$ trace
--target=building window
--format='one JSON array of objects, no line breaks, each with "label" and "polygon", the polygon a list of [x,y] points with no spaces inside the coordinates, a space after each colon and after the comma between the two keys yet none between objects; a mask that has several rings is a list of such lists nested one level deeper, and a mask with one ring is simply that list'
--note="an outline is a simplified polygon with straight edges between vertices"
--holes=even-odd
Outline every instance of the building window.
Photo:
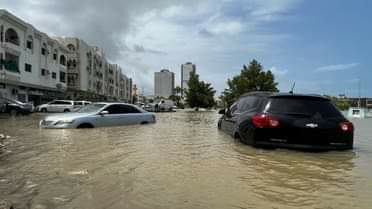
[{"label": "building window", "polygon": [[31,35],[29,35],[27,39],[26,46],[28,49],[32,50],[33,48],[33,39]]},{"label": "building window", "polygon": [[3,53],[0,53],[0,70],[4,69],[3,68],[3,61],[4,63],[3,57]]},{"label": "building window", "polygon": [[61,71],[60,72],[60,82],[65,83],[66,82],[66,78],[64,77],[66,77],[66,73]]},{"label": "building window", "polygon": [[44,42],[42,46],[41,53],[42,55],[46,55],[47,51],[47,47],[45,43]]},{"label": "building window", "polygon": [[5,58],[4,65],[5,69],[11,72],[15,72],[17,73],[21,72],[19,70],[19,56],[14,55],[6,52],[5,54]]},{"label": "building window", "polygon": [[5,42],[8,42],[19,46],[20,45],[20,41],[17,33],[14,29],[10,28],[5,32]]},{"label": "building window", "polygon": [[66,66],[66,59],[64,55],[61,55],[60,58],[60,64],[64,66]]},{"label": "building window", "polygon": [[28,72],[32,72],[32,65],[28,64],[25,64],[25,71]]},{"label": "building window", "polygon": [[46,75],[46,69],[41,69],[41,75],[44,76]]},{"label": "building window", "polygon": [[3,42],[4,31],[4,27],[5,26],[1,25],[0,30],[0,42]]},{"label": "building window", "polygon": [[75,52],[75,48],[73,44],[70,44],[66,47],[70,50],[68,51]]},{"label": "building window", "polygon": [[53,56],[53,60],[57,60],[58,56],[58,51],[56,50],[54,50]]},{"label": "building window", "polygon": [[55,72],[52,72],[52,78],[55,79],[56,79],[57,76]]}]

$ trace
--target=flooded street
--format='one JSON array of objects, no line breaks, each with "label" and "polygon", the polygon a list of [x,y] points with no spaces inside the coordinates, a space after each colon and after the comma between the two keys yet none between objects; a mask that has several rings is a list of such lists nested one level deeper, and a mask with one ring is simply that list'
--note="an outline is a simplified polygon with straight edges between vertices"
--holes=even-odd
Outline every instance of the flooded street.
[{"label": "flooded street", "polygon": [[162,208],[238,208],[320,208],[334,209],[371,208],[372,202],[372,120],[353,120],[356,129],[355,138],[355,149],[351,151],[314,153],[284,150],[263,150],[244,145],[216,129],[218,115],[214,112],[181,112],[157,114],[157,124],[148,125],[90,129],[56,130],[46,130],[38,128],[39,115],[8,119],[0,119],[0,132],[10,136],[5,142],[6,148],[0,156],[0,208],[12,205],[15,209],[24,208],[43,209],[56,208],[99,209],[146,208],[151,209]]}]

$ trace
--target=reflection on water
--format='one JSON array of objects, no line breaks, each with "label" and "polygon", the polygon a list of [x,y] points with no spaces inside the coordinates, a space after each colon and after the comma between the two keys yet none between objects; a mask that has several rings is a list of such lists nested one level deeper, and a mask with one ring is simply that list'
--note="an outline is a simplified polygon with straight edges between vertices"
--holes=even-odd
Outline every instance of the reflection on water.
[{"label": "reflection on water", "polygon": [[357,146],[353,151],[314,153],[280,150],[262,150],[243,145],[216,129],[217,117],[216,112],[192,112],[182,111],[175,113],[163,113],[157,115],[157,124],[150,125],[74,130],[45,130],[37,128],[38,115],[14,119],[0,119],[0,132],[11,136],[8,142],[7,151],[0,154],[0,208],[12,205],[16,208],[368,208],[372,203],[370,199],[372,195],[372,167],[369,162],[372,156],[372,136],[369,131],[372,120],[359,120],[353,121],[356,127],[355,141]]}]

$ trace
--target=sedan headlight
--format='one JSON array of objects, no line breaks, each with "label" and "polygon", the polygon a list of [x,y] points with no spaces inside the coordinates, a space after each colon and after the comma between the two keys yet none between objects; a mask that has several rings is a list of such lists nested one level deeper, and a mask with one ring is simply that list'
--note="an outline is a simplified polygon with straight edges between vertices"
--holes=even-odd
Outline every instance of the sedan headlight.
[{"label": "sedan headlight", "polygon": [[56,122],[55,125],[60,125],[71,124],[75,121],[73,120],[60,120]]}]

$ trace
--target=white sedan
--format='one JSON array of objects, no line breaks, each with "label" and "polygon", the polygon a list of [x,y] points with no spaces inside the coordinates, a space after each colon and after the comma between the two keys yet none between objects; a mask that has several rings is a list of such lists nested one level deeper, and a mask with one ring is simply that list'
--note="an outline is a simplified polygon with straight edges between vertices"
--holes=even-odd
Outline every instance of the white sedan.
[{"label": "white sedan", "polygon": [[44,119],[40,121],[40,127],[45,128],[92,128],[97,127],[118,126],[136,124],[147,124],[156,122],[155,114],[149,113],[134,105],[123,103],[94,103],[81,108],[78,112],[72,113],[56,114],[45,117]]}]

